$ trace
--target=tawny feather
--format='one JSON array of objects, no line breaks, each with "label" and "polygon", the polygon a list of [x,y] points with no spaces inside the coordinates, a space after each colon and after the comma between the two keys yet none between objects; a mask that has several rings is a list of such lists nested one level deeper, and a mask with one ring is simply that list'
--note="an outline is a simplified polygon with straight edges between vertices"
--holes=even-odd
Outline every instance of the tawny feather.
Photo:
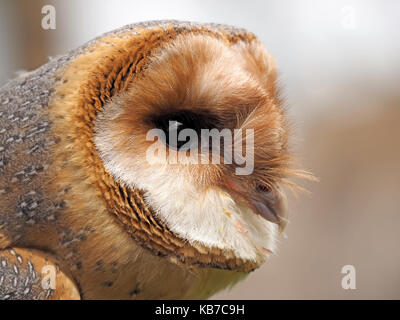
[{"label": "tawny feather", "polygon": [[[50,62],[41,68],[4,86],[0,92],[0,122],[7,131],[1,131],[5,143],[0,146],[0,249],[15,247],[36,248],[55,255],[60,267],[76,284],[81,298],[204,298],[244,278],[248,272],[260,266],[274,250],[278,227],[255,212],[246,200],[248,194],[273,192],[280,199],[281,186],[291,174],[308,175],[292,169],[288,147],[288,128],[276,85],[276,68],[273,60],[254,35],[244,30],[221,25],[188,23],[172,21],[146,23],[129,26],[100,37],[80,48]],[[221,129],[253,129],[255,134],[254,171],[250,176],[235,176],[235,165],[213,164],[204,165],[178,164],[149,165],[144,156],[151,142],[146,141],[146,132],[156,125],[154,120],[181,111],[190,111],[205,119],[204,124]]]}]

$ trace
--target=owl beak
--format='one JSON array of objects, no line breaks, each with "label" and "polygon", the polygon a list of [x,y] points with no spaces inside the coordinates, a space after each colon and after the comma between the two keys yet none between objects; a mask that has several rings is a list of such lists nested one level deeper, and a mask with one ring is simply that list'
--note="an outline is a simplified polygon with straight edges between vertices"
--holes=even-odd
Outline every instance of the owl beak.
[{"label": "owl beak", "polygon": [[280,190],[272,190],[267,192],[255,190],[250,191],[245,189],[238,183],[232,181],[226,182],[231,195],[237,200],[242,202],[245,201],[248,206],[257,214],[258,214],[268,221],[277,224],[279,228],[279,232],[282,233],[286,226],[288,221],[287,217],[286,198]]},{"label": "owl beak", "polygon": [[275,223],[279,226],[279,232],[282,233],[286,226],[288,221],[287,217],[286,202],[283,193],[274,191],[268,192],[256,192],[252,194],[249,194],[249,201],[254,211],[270,222]]}]

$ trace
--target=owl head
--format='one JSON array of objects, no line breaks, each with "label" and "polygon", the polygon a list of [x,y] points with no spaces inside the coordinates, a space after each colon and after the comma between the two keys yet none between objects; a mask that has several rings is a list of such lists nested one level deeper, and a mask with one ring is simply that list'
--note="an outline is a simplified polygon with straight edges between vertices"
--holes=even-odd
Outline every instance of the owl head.
[{"label": "owl head", "polygon": [[230,32],[205,28],[180,30],[161,28],[102,44],[101,49],[107,48],[110,52],[102,53],[101,58],[106,59],[98,74],[91,72],[89,81],[84,89],[95,97],[83,99],[88,115],[88,135],[94,148],[91,158],[98,157],[93,166],[107,176],[100,185],[111,193],[107,209],[126,225],[126,230],[145,247],[178,263],[246,271],[256,269],[275,249],[276,239],[287,223],[284,194],[281,187],[292,172],[288,147],[288,126],[276,85],[276,67],[273,59],[254,35],[241,31]]}]

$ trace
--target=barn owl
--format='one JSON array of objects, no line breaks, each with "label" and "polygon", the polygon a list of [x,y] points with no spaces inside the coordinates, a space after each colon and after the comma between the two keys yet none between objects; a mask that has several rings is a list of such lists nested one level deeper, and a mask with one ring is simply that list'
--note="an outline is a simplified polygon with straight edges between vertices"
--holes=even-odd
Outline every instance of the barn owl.
[{"label": "barn owl", "polygon": [[[155,21],[130,25],[103,35],[75,50],[51,60],[46,64],[7,83],[0,92],[0,299],[204,299],[225,288],[232,286],[261,265],[276,250],[276,239],[286,223],[285,199],[282,187],[289,176],[296,173],[291,167],[288,146],[288,125],[276,85],[276,69],[274,61],[255,35],[244,30],[224,25],[171,21]],[[147,140],[147,133],[154,128],[178,134],[184,129],[251,129],[254,134],[254,167],[249,175],[237,175],[235,164],[215,163],[204,164],[188,163],[150,162],[145,155],[151,146],[163,144],[169,154],[183,152],[167,139]],[[211,156],[204,149],[199,154]]]}]

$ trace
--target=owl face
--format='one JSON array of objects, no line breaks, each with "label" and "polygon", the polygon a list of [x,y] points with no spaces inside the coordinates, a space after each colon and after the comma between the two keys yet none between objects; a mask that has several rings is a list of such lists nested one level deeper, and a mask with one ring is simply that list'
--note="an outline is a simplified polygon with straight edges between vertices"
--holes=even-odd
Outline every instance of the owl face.
[{"label": "owl face", "polygon": [[[106,104],[96,120],[94,138],[97,150],[106,169],[118,183],[130,188],[140,189],[144,194],[146,204],[157,218],[179,237],[191,244],[229,251],[241,260],[262,263],[268,254],[274,251],[277,232],[286,224],[284,196],[280,186],[288,171],[287,136],[287,127],[275,85],[276,76],[274,62],[259,42],[255,41],[229,44],[218,38],[206,35],[185,34],[177,37],[156,52],[142,73],[134,79],[127,89]],[[207,138],[208,145],[204,143],[202,133],[212,131],[220,133],[225,131],[227,139],[220,138],[217,149]],[[175,139],[186,132],[194,133],[194,139]],[[156,137],[148,134],[155,129],[162,134]]]}]

